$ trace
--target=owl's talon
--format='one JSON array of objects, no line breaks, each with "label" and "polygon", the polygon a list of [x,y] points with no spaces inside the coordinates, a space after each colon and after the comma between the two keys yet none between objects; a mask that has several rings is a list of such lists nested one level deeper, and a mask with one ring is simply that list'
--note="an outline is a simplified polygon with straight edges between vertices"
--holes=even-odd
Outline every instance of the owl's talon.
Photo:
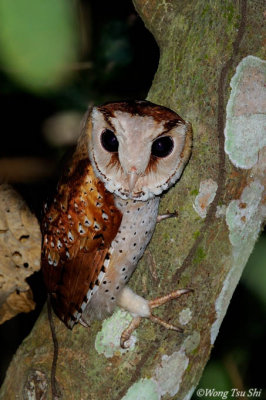
[{"label": "owl's talon", "polygon": [[158,215],[157,218],[157,223],[158,223],[166,219],[173,218],[178,216],[178,212],[176,211],[175,211],[172,213],[171,213],[167,211],[167,213],[166,214]]},{"label": "owl's talon", "polygon": [[[172,292],[164,296],[160,297],[154,299],[149,301],[150,310],[151,309],[158,307],[168,302],[168,301],[176,299],[182,295],[193,291],[193,289],[179,289],[177,290]],[[172,330],[174,330],[181,333],[183,332],[183,329],[170,324],[163,320],[151,314],[149,318],[152,321],[159,324],[167,329]]]},{"label": "owl's talon", "polygon": [[172,292],[164,296],[160,297],[154,299],[149,301],[149,305],[151,309],[158,307],[166,303],[171,300],[173,300],[179,297],[184,294],[188,293],[193,292],[193,289],[179,289],[177,290]]},{"label": "owl's talon", "polygon": [[151,321],[160,325],[169,330],[173,330],[179,332],[179,333],[183,333],[183,329],[169,323],[163,320],[158,317],[155,317],[155,316],[151,314],[149,318]]},{"label": "owl's talon", "polygon": [[130,338],[133,332],[133,331],[137,329],[141,322],[142,317],[134,317],[128,326],[122,333],[120,339],[120,346],[124,349],[126,349],[130,347]]}]

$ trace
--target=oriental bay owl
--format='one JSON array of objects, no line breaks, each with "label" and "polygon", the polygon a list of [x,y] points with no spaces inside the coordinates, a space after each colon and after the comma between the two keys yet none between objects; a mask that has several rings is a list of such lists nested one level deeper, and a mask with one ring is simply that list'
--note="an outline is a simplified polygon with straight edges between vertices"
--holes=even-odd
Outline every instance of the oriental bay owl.
[{"label": "oriental bay owl", "polygon": [[78,322],[88,326],[93,319],[102,319],[112,312],[117,304],[127,310],[135,317],[135,328],[142,317],[148,317],[170,328],[175,329],[152,315],[151,309],[188,291],[182,290],[149,302],[131,291],[126,285],[153,234],[156,225],[160,195],[178,180],[187,162],[191,152],[192,134],[191,126],[170,109],[145,101],[133,101],[131,102],[116,102],[93,108],[88,112],[76,150],[69,165],[59,182],[56,195],[50,205],[46,205],[42,224],[43,238],[42,265],[44,280],[51,297],[54,310],[70,329]]}]

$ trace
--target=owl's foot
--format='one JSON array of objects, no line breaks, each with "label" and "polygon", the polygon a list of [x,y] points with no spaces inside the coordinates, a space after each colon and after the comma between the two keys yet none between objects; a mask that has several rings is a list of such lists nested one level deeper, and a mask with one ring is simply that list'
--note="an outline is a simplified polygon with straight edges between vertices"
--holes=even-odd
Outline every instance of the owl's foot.
[{"label": "owl's foot", "polygon": [[164,304],[171,300],[178,298],[182,295],[194,291],[191,289],[179,289],[168,294],[164,296],[156,298],[147,302],[149,307],[150,311],[149,315],[145,316],[135,316],[132,320],[128,327],[122,332],[120,340],[120,344],[122,348],[128,348],[130,345],[130,338],[135,329],[139,326],[143,317],[149,318],[152,321],[159,324],[167,329],[176,331],[181,333],[183,332],[182,328],[177,327],[155,316],[151,312],[151,310]]},{"label": "owl's foot", "polygon": [[129,347],[130,347],[130,339],[132,334],[139,326],[141,322],[142,317],[134,317],[128,326],[122,333],[120,339],[120,346],[125,349]]},{"label": "owl's foot", "polygon": [[178,216],[178,212],[176,211],[175,211],[172,213],[171,213],[167,211],[167,213],[165,214],[159,215],[157,216],[157,220],[156,222],[158,223],[164,220],[169,218],[173,218]]}]

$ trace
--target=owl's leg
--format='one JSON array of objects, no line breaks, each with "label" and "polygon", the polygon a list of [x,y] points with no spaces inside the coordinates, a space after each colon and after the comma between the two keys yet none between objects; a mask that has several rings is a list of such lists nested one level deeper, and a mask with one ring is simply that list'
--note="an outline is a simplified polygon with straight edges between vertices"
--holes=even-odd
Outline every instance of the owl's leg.
[{"label": "owl's leg", "polygon": [[156,222],[158,223],[164,220],[169,218],[173,218],[178,216],[178,212],[176,211],[172,213],[168,212],[165,214],[159,215],[157,216],[157,220]]},{"label": "owl's leg", "polygon": [[182,329],[175,326],[164,321],[157,317],[152,314],[151,310],[164,304],[171,300],[175,299],[179,297],[183,294],[188,293],[192,291],[191,289],[182,289],[174,291],[164,296],[149,301],[134,293],[130,288],[126,287],[121,291],[118,301],[118,305],[128,311],[133,315],[133,319],[127,328],[122,332],[120,342],[122,348],[126,348],[129,347],[129,342],[130,337],[133,332],[140,324],[142,318],[149,318],[150,320],[163,326],[167,329],[174,330],[182,333]]}]

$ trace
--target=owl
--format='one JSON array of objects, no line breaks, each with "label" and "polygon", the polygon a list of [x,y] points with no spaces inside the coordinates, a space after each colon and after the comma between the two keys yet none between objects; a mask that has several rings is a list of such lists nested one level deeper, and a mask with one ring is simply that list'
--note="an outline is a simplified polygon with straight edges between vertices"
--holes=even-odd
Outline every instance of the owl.
[{"label": "owl", "polygon": [[131,324],[122,334],[121,345],[124,347],[132,332],[144,316],[171,329],[178,329],[152,315],[151,309],[188,292],[188,290],[178,290],[163,297],[149,301],[136,294],[126,286],[152,236],[157,222],[173,215],[158,216],[158,208],[161,194],[171,187],[179,179],[191,153],[192,135],[192,127],[172,110],[146,101],[130,101],[109,103],[89,110],[75,151],[71,161],[60,179],[55,196],[50,205],[45,205],[42,227],[43,238],[42,261],[42,268],[44,280],[51,297],[54,310],[67,327],[72,328],[78,322],[88,327],[93,319],[102,319],[111,314],[117,305],[130,312],[134,317]]}]

